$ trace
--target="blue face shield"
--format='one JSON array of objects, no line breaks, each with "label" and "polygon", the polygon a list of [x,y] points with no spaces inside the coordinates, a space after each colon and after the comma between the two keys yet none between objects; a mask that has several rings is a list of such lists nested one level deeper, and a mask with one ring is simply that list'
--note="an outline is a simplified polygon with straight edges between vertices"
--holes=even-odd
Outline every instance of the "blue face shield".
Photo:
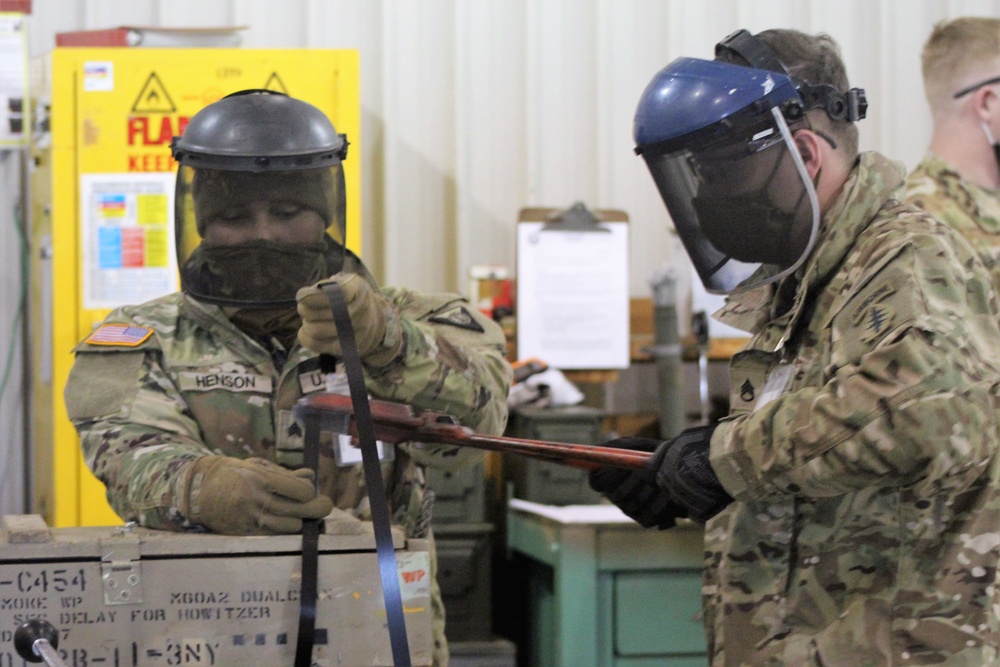
[{"label": "blue face shield", "polygon": [[643,156],[686,250],[707,291],[714,293],[733,293],[778,280],[799,268],[816,242],[820,214],[815,190],[796,148],[782,110],[800,101],[791,80],[782,74],[710,61],[679,59],[660,72],[645,92],[636,115],[637,151]]}]

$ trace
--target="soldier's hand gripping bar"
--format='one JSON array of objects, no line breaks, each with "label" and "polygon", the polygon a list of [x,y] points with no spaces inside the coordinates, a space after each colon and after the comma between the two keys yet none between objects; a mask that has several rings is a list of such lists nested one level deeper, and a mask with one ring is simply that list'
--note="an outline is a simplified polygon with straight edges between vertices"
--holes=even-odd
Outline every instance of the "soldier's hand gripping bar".
[{"label": "soldier's hand gripping bar", "polygon": [[[376,438],[387,443],[398,443],[410,441],[442,443],[508,453],[513,453],[587,470],[610,466],[629,469],[642,469],[652,454],[647,452],[607,447],[545,441],[497,436],[480,435],[458,423],[451,415],[430,411],[415,412],[409,405],[377,400],[369,400]],[[355,435],[352,404],[349,396],[321,392],[299,400],[299,408],[333,416],[331,429],[344,434]]]}]

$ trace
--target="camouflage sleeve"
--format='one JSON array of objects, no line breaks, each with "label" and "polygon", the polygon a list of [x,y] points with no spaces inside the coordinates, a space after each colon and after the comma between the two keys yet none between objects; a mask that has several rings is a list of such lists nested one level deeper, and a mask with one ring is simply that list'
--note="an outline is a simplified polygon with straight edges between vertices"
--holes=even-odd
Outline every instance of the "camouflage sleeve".
[{"label": "camouflage sleeve", "polygon": [[[982,267],[960,276],[962,264],[946,249],[917,251],[910,245],[868,280],[865,287],[831,318],[832,334],[831,364],[823,373],[825,385],[793,389],[754,411],[723,423],[712,438],[712,465],[724,487],[738,500],[777,494],[828,497],[861,489],[909,485],[928,493],[965,484],[979,475],[997,450],[996,360],[1000,355],[994,296]],[[878,327],[863,326],[858,316],[875,312],[882,318]]]},{"label": "camouflage sleeve", "polygon": [[[367,371],[368,390],[377,398],[406,403],[417,408],[445,412],[479,433],[498,434],[503,433],[507,418],[506,398],[512,381],[512,371],[505,354],[505,338],[498,324],[484,316],[458,295],[425,295],[399,288],[383,288],[383,294],[399,308],[404,338],[404,353],[387,367],[376,372]],[[426,443],[422,448],[411,448],[411,455],[421,464],[442,467],[456,467],[481,459],[482,453],[472,449]]]},{"label": "camouflage sleeve", "polygon": [[980,228],[977,218],[986,217],[986,211],[979,211],[974,197],[966,188],[960,174],[937,157],[928,154],[906,178],[905,200],[937,218],[963,234],[967,234]]},{"label": "camouflage sleeve", "polygon": [[[173,384],[159,366],[156,352],[132,351],[81,351],[77,355],[66,386],[65,395],[69,415],[80,437],[84,458],[89,468],[106,487],[108,501],[117,514],[125,520],[134,520],[145,527],[169,530],[181,530],[188,527],[177,509],[176,490],[191,460],[211,453],[202,443],[199,429]],[[103,397],[95,401],[95,392]]]}]

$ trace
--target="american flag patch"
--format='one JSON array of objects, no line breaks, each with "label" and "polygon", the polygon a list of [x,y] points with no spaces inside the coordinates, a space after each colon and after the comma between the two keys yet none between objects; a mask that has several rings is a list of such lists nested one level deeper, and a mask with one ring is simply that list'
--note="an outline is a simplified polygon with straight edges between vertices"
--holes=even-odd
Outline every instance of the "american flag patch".
[{"label": "american flag patch", "polygon": [[149,328],[119,324],[105,324],[100,327],[83,342],[89,344],[134,347],[139,345],[152,335],[153,330]]}]

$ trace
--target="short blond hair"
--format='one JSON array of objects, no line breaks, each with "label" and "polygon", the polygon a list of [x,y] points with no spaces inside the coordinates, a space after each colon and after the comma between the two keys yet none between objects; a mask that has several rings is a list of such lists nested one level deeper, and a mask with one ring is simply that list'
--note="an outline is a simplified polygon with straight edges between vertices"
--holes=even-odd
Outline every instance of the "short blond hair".
[{"label": "short blond hair", "polygon": [[925,93],[932,112],[940,110],[953,99],[953,95],[963,87],[1000,75],[1000,19],[984,17],[963,17],[936,23],[923,49],[921,59]]}]

